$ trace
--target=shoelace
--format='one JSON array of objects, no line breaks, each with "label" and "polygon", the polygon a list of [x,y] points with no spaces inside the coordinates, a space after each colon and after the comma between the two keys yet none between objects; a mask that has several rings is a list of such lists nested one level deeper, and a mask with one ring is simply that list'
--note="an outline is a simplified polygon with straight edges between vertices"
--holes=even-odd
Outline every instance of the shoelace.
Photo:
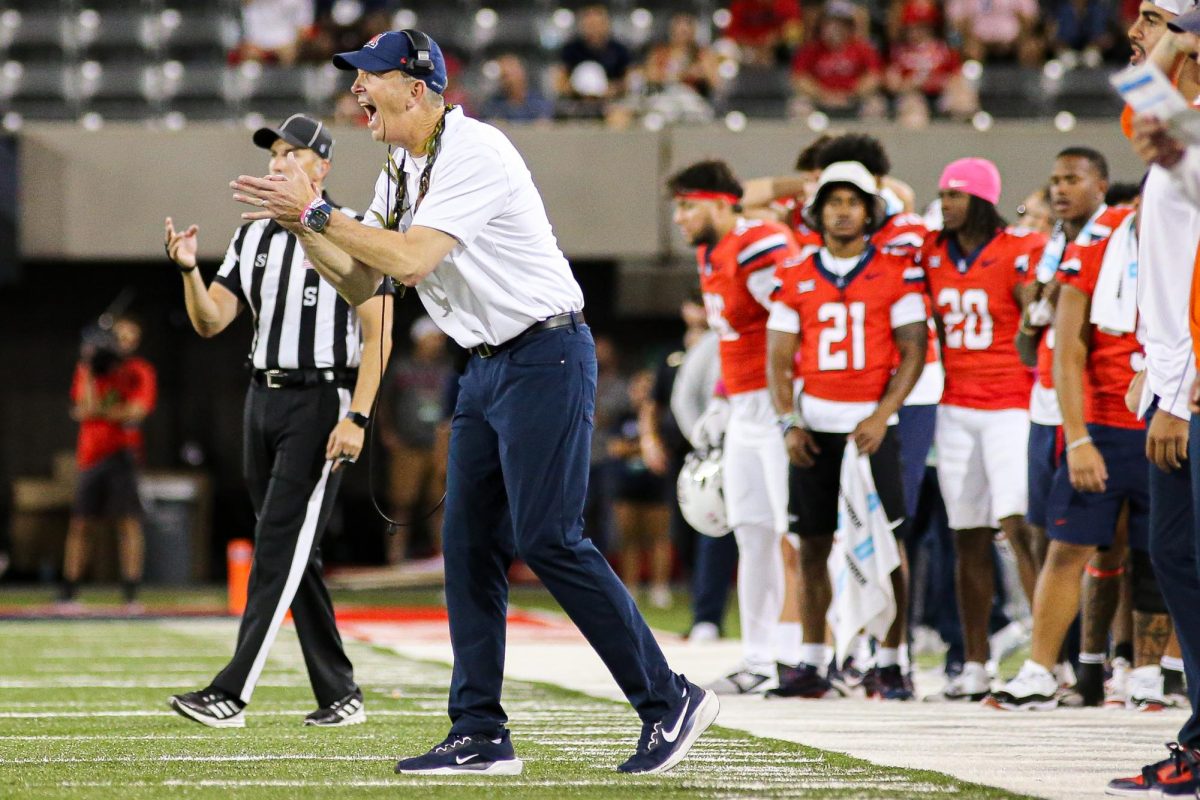
[{"label": "shoelace", "polygon": [[643,723],[642,733],[639,738],[636,750],[637,754],[648,752],[658,747],[662,742],[661,738],[662,724],[660,720],[652,723]]},{"label": "shoelace", "polygon": [[[1168,758],[1154,764],[1144,766],[1142,772],[1143,782],[1147,785],[1153,785],[1159,783],[1158,774],[1162,766],[1169,761],[1176,774],[1181,774],[1185,765],[1194,777],[1197,776],[1200,761],[1191,748],[1184,747],[1177,742],[1170,742],[1166,744],[1170,754]],[[1200,789],[1196,795],[1200,796]]]},{"label": "shoelace", "polygon": [[464,736],[462,737],[453,737],[449,737],[441,744],[434,748],[434,752],[439,753],[443,753],[450,752],[472,742],[471,736]]}]

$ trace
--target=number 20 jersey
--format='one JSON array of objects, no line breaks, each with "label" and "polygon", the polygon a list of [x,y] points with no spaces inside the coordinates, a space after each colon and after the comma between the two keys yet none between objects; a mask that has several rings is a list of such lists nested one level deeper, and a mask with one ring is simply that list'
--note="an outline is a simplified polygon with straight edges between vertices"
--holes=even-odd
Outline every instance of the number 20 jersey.
[{"label": "number 20 jersey", "polygon": [[1047,239],[1041,234],[1003,229],[972,256],[962,254],[952,237],[929,236],[915,259],[923,269],[935,316],[941,320],[945,337],[943,355],[946,377],[942,404],[985,410],[1027,408],[1033,380],[1031,371],[1021,362],[1014,343],[1023,311],[1015,295],[1018,287],[1028,282],[1032,256],[1043,248]]},{"label": "number 20 jersey", "polygon": [[701,289],[710,327],[718,333],[722,377],[729,395],[766,389],[766,327],[770,294],[776,266],[800,255],[800,250],[790,230],[780,223],[739,219],[735,227],[713,247],[701,246],[696,249]]}]

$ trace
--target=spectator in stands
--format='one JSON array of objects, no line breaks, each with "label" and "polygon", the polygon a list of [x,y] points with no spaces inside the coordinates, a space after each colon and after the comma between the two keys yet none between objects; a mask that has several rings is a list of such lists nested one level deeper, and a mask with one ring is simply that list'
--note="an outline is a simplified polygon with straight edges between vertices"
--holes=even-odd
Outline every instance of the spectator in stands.
[{"label": "spectator in stands", "polygon": [[824,9],[819,25],[817,37],[799,50],[791,63],[795,96],[793,114],[803,116],[814,107],[843,116],[856,113],[864,117],[881,117],[886,109],[879,91],[881,83],[882,60],[878,52],[870,42],[856,35],[856,12],[853,4],[845,0],[830,0]]},{"label": "spectator in stands", "polygon": [[936,0],[894,0],[888,8],[887,25],[887,42],[897,42],[902,38],[903,28],[909,25],[921,22],[928,24],[939,35],[943,30],[944,20],[941,4]]},{"label": "spectator in stands", "polygon": [[644,369],[635,374],[627,384],[628,404],[624,413],[617,419],[608,443],[608,454],[613,459],[614,493],[614,510],[619,539],[621,576],[630,592],[636,595],[641,584],[643,554],[649,558],[650,589],[649,602],[655,608],[669,608],[672,603],[670,584],[672,550],[669,535],[670,513],[663,501],[664,490],[665,454],[661,447],[646,449],[647,438],[641,435],[639,419],[646,405],[653,402],[654,373]]},{"label": "spectator in stands", "polygon": [[1044,54],[1044,42],[1036,30],[1039,12],[1037,0],[949,0],[946,10],[947,19],[961,38],[963,54],[966,58],[983,62],[998,59],[1015,60],[1026,66],[1038,66]]},{"label": "spectator in stands", "polygon": [[799,0],[733,0],[729,8],[730,22],[723,34],[738,45],[742,63],[762,66],[786,64],[794,47],[800,42],[803,33],[802,12]]},{"label": "spectator in stands", "polygon": [[497,91],[483,103],[480,109],[480,117],[489,120],[503,120],[511,122],[533,122],[551,119],[554,113],[553,102],[541,94],[539,90],[530,84],[524,63],[517,54],[507,53],[498,57],[495,62],[498,68]]},{"label": "spectator in stands", "polygon": [[642,114],[657,113],[668,123],[685,122],[706,122],[713,118],[713,109],[701,94],[679,74],[673,61],[671,49],[668,45],[657,45],[652,47],[641,69],[640,94],[637,101],[637,108]]},{"label": "spectator in stands", "polygon": [[[430,318],[422,316],[410,327],[411,353],[395,360],[390,370],[386,389],[381,392],[382,412],[378,415],[381,436],[390,456],[390,496],[394,518],[408,526],[424,525],[430,534],[432,549],[440,552],[441,514],[439,510],[424,518],[437,503],[444,489],[444,479],[435,456],[438,424],[442,421],[444,384],[452,370],[446,351],[446,337]],[[388,564],[398,564],[405,559],[409,545],[408,533],[413,527],[400,527],[387,541],[385,556]]]},{"label": "spectator in stands", "polygon": [[554,75],[555,87],[559,97],[559,115],[569,117],[586,117],[597,118],[605,116],[613,101],[623,98],[627,90],[627,76],[633,60],[629,48],[612,36],[610,15],[605,5],[595,4],[580,9],[577,15],[577,35],[564,45]]},{"label": "spectator in stands", "polygon": [[236,49],[231,55],[231,62],[254,61],[287,66],[296,62],[302,44],[310,34],[314,21],[314,9],[313,0],[242,0],[242,38]]},{"label": "spectator in stands", "polygon": [[669,24],[667,41],[663,44],[661,54],[663,77],[667,82],[686,84],[700,96],[709,100],[719,91],[723,82],[719,72],[719,59],[713,51],[700,43],[698,18],[693,14],[681,11],[672,15]]},{"label": "spectator in stands", "polygon": [[1104,53],[1114,46],[1113,26],[1114,10],[1111,4],[1102,0],[1058,0],[1049,10],[1046,21],[1051,47],[1058,56],[1071,66],[1080,58],[1086,66],[1095,67],[1101,63]]},{"label": "spectator in stands", "polygon": [[893,43],[885,76],[886,88],[895,97],[898,122],[907,127],[923,127],[928,123],[931,107],[958,119],[968,118],[978,110],[978,96],[962,74],[960,57],[936,32],[937,8],[910,2],[900,18],[899,38]]}]

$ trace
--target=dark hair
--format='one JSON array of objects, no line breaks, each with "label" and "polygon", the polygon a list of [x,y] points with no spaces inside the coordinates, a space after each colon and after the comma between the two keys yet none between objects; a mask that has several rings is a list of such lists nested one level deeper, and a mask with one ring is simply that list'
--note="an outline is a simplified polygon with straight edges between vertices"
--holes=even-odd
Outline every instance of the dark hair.
[{"label": "dark hair", "polygon": [[823,134],[804,148],[798,156],[795,165],[795,170],[803,172],[817,170],[821,168],[818,162],[818,154],[822,147],[829,143],[834,138],[827,134]]},{"label": "dark hair", "polygon": [[1057,154],[1056,158],[1082,158],[1089,162],[1103,180],[1108,180],[1109,174],[1107,161],[1103,155],[1095,149],[1083,146],[1073,146],[1064,149]]},{"label": "dark hair", "polygon": [[962,227],[959,232],[953,232],[943,229],[938,236],[938,243],[942,242],[953,233],[960,233],[975,234],[989,238],[997,231],[1007,227],[1007,222],[994,204],[976,196],[970,195],[966,218]]},{"label": "dark hair", "polygon": [[816,155],[816,167],[822,169],[839,162],[859,162],[873,175],[880,176],[889,175],[891,164],[882,144],[876,137],[865,134],[845,134],[831,139],[819,149]]},{"label": "dark hair", "polygon": [[866,210],[865,231],[872,232],[881,221],[874,218],[874,213],[876,206],[874,198],[855,185],[847,182],[835,182],[823,185],[814,198],[811,217],[816,224],[815,231],[823,234],[823,224],[822,217],[824,204],[834,189],[841,188],[848,188],[853,190],[863,204]]},{"label": "dark hair", "polygon": [[1118,182],[1111,184],[1105,196],[1105,203],[1109,205],[1126,205],[1131,204],[1137,199],[1141,192],[1141,187],[1139,183],[1123,182]]},{"label": "dark hair", "polygon": [[743,188],[728,164],[720,160],[707,160],[691,164],[670,177],[667,182],[668,189],[674,194],[690,191],[720,192],[742,198]]}]

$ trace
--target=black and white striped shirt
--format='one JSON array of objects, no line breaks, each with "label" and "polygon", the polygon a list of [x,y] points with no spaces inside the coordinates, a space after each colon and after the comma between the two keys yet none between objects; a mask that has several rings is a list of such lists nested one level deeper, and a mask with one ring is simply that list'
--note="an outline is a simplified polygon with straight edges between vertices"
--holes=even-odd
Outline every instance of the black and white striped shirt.
[{"label": "black and white striped shirt", "polygon": [[[253,366],[259,369],[331,368],[357,367],[360,362],[362,341],[360,325],[354,309],[319,275],[306,256],[296,237],[273,220],[260,220],[243,225],[234,234],[224,260],[214,280],[235,294],[252,312],[255,324],[255,333],[250,355]],[[390,293],[394,291],[390,280],[385,278],[378,293]]]}]

